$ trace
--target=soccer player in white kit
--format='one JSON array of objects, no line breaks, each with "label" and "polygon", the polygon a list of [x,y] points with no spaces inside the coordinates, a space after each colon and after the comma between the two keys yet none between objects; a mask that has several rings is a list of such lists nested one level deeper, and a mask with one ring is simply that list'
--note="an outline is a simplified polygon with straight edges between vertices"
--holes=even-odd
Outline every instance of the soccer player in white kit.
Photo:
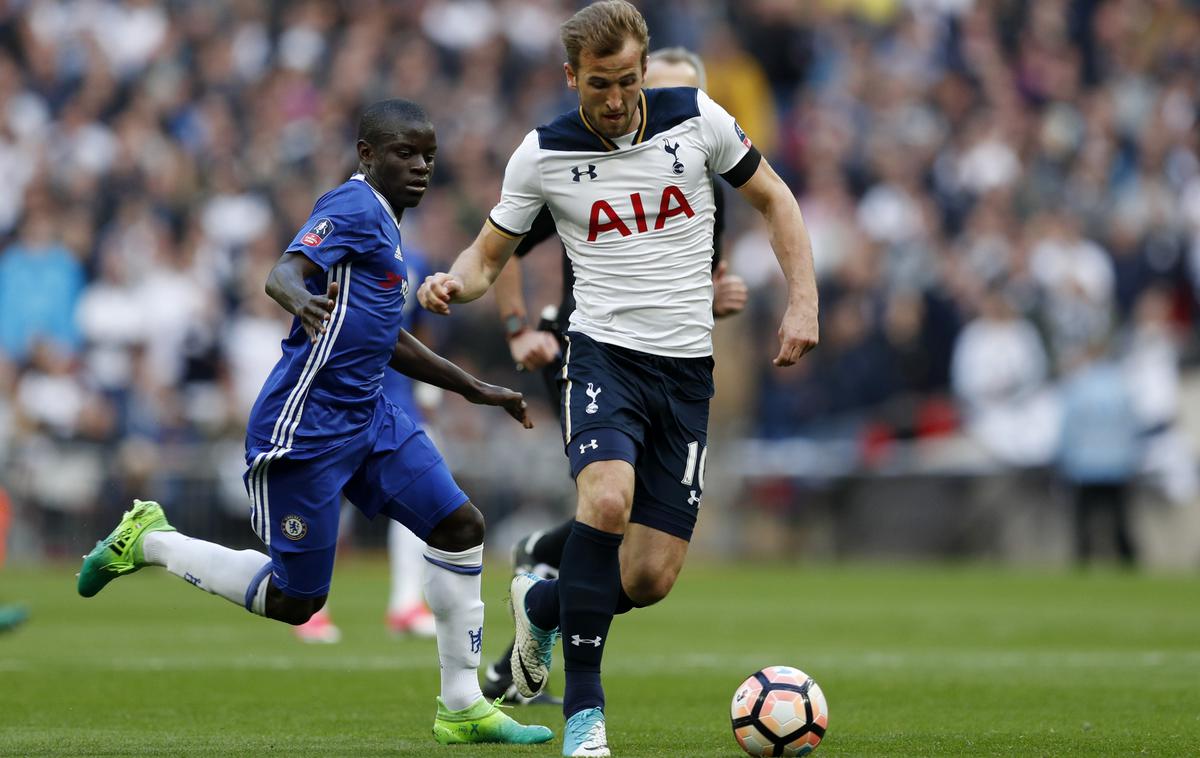
[{"label": "soccer player in white kit", "polygon": [[417,295],[423,308],[448,315],[451,303],[471,302],[489,289],[543,204],[548,205],[576,272],[575,297],[562,376],[564,442],[579,491],[576,518],[556,581],[521,574],[512,581],[512,598],[517,641],[513,655],[513,678],[523,695],[532,696],[545,686],[554,644],[561,635],[566,674],[564,756],[609,756],[599,665],[613,615],[660,601],[670,591],[684,561],[702,497],[709,399],[712,395],[712,234],[714,206],[710,172],[721,175],[763,215],[789,290],[775,366],[790,366],[817,343],[818,299],[809,240],[796,200],[727,111],[694,88],[643,89],[649,39],[643,17],[625,0],[602,0],[579,11],[562,26],[567,84],[579,93],[580,108],[530,132],[509,160],[500,200],[477,237],[446,272],[428,276]]}]

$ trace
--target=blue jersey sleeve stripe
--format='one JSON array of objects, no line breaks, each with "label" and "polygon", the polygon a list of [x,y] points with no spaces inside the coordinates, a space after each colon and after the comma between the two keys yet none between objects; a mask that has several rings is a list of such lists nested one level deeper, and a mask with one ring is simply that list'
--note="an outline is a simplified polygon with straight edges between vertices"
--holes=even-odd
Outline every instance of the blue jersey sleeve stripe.
[{"label": "blue jersey sleeve stripe", "polygon": [[247,587],[244,604],[247,611],[252,611],[252,604],[258,589],[261,583],[267,575],[272,571],[273,565],[273,561],[268,561],[254,576]]},{"label": "blue jersey sleeve stripe", "polygon": [[337,265],[328,276],[328,282],[338,281],[340,289],[332,318],[326,332],[320,336],[316,344],[311,348],[308,358],[297,382],[285,402],[274,427],[270,441],[272,445],[290,448],[302,415],[304,403],[314,378],[329,356],[345,318],[350,293],[351,263]]},{"label": "blue jersey sleeve stripe", "polygon": [[329,338],[322,344],[317,345],[321,355],[302,392],[296,413],[288,431],[286,447],[291,448],[293,444],[296,430],[300,423],[303,413],[303,407],[313,380],[316,375],[328,360],[338,336],[345,321],[351,289],[351,276],[353,264],[347,263],[341,265],[342,274],[339,284],[340,290],[338,296],[340,303],[335,306],[335,312],[326,333],[321,336]]},{"label": "blue jersey sleeve stripe", "polygon": [[460,566],[432,558],[428,555],[424,555],[425,560],[431,564],[455,573],[466,575],[479,575],[482,571],[482,565],[470,566]]}]

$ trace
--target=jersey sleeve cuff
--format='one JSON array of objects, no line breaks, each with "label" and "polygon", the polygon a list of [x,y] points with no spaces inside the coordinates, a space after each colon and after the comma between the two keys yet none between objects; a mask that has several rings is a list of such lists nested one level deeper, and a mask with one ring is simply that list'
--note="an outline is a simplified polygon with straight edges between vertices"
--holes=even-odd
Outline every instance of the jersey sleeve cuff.
[{"label": "jersey sleeve cuff", "polygon": [[519,240],[526,234],[511,230],[498,223],[489,215],[486,222],[493,230],[501,236],[511,240]]},{"label": "jersey sleeve cuff", "polygon": [[733,168],[721,174],[722,178],[732,186],[738,188],[745,184],[753,176],[762,160],[762,155],[756,147],[752,146]]}]

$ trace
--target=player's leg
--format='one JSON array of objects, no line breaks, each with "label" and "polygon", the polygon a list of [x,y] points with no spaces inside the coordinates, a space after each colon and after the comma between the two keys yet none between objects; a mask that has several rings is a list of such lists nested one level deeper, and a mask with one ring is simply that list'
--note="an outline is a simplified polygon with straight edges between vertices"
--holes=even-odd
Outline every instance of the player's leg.
[{"label": "player's leg", "polygon": [[426,598],[435,617],[442,678],[442,699],[451,710],[463,709],[481,697],[477,680],[478,646],[483,622],[483,605],[480,599],[480,576],[482,569],[483,519],[453,479],[443,459],[426,435],[407,417],[388,403],[380,413],[380,431],[373,451],[346,484],[345,495],[369,518],[381,514],[403,524],[425,543],[422,552],[423,583]]},{"label": "player's leg", "polygon": [[256,534],[266,547],[271,559],[265,580],[253,600],[247,598],[247,607],[254,612],[298,626],[307,622],[323,608],[330,591],[342,506],[341,489],[366,452],[371,442],[370,436],[364,432],[337,449],[303,458],[278,457],[273,451],[251,450],[246,457],[250,464],[244,477],[252,508],[251,522]]},{"label": "player's leg", "polygon": [[[330,606],[327,602],[324,607],[313,613],[309,620],[304,623],[294,627],[293,632],[297,639],[308,644],[335,644],[340,642],[342,636],[341,631],[333,619]],[[340,508],[338,528],[339,535],[351,529],[351,509],[343,506]]]},{"label": "player's leg", "polygon": [[[632,461],[637,456],[636,443],[621,430],[592,428],[574,439],[569,447],[578,490],[577,518],[572,521],[572,530],[564,550],[563,564],[556,580],[544,580],[530,573],[519,575],[512,582],[512,598],[517,639],[511,663],[515,684],[523,696],[536,696],[547,680],[552,647],[559,631],[566,635],[582,634],[592,640],[597,635],[587,635],[585,628],[603,624],[602,617],[611,616],[620,595],[619,547],[634,493],[634,471]],[[564,645],[564,660],[569,660],[570,645]],[[561,624],[569,615],[572,620],[566,627]],[[572,602],[562,605],[568,595]],[[571,700],[564,696],[564,707]]]},{"label": "player's leg", "polygon": [[648,386],[645,362],[651,356],[597,342],[581,334],[572,333],[569,339],[560,381],[563,400],[562,426],[578,494],[577,516],[564,547],[558,580],[528,586],[528,575],[513,580],[513,611],[518,633],[513,663],[514,681],[525,695],[544,679],[550,656],[538,660],[529,654],[540,652],[535,630],[552,621],[550,585],[556,585],[566,678],[563,712],[567,718],[563,750],[565,756],[608,756],[601,664],[611,622],[622,595],[619,550],[632,505],[635,485],[635,467],[646,432],[648,392],[656,391]]},{"label": "player's leg", "polygon": [[[482,650],[484,605],[481,599],[481,583],[484,525],[482,514],[468,501],[438,522],[425,538],[424,594],[435,618],[442,682],[442,690],[434,725],[434,738],[444,744],[491,742],[522,744],[536,744],[552,740],[553,733],[546,727],[520,724],[505,714],[493,703],[483,697],[478,685],[478,667]],[[457,487],[443,463],[431,473],[442,483],[427,489],[435,492]]]},{"label": "player's leg", "polygon": [[[482,644],[484,609],[481,593],[484,521],[478,510],[461,495],[462,502],[450,513],[438,521],[425,537],[423,587],[435,619],[442,678],[442,700],[449,710],[462,710],[481,698],[477,674]],[[446,484],[428,488],[432,490],[456,488],[443,465],[437,474]],[[419,502],[425,496],[403,493],[413,502]]]},{"label": "player's leg", "polygon": [[682,538],[639,523],[631,523],[627,526],[620,552],[622,590],[624,595],[618,605],[618,613],[634,608],[652,605],[665,598],[673,587],[686,559],[689,542]]},{"label": "player's leg", "polygon": [[481,696],[477,672],[482,645],[483,609],[481,586],[484,519],[455,482],[441,456],[425,434],[397,411],[385,418],[374,452],[346,485],[346,494],[369,518],[381,513],[402,523],[425,542],[423,587],[426,600],[435,617],[442,685],[434,727],[434,738],[443,743],[495,742],[529,744],[547,741],[553,737],[548,728],[518,724]]},{"label": "player's leg", "polygon": [[426,562],[423,557],[425,549],[424,542],[400,522],[391,519],[388,528],[388,549],[390,576],[390,591],[387,613],[387,626],[395,634],[411,634],[418,637],[434,637],[436,633],[436,623],[433,615],[425,603],[422,591],[422,579]]},{"label": "player's leg", "polygon": [[620,549],[633,500],[635,476],[633,466],[627,460],[608,460],[589,464],[578,475],[579,507],[576,521],[566,545],[559,577],[560,629],[563,639],[565,682],[563,713],[569,718],[587,709],[603,709],[605,702],[601,679],[601,663],[610,625],[621,594]]},{"label": "player's leg", "polygon": [[561,565],[562,554],[575,520],[572,516],[551,528],[537,531],[518,541],[513,550],[513,559],[514,571],[534,573],[553,579]]},{"label": "player's leg", "polygon": [[[601,665],[611,623],[621,598],[620,547],[632,503],[635,483],[634,469],[629,459],[637,455],[633,440],[620,431],[604,429],[588,430],[586,447],[596,440],[598,455],[609,458],[584,465],[576,476],[579,497],[578,514],[565,548],[558,580],[535,583],[522,594],[521,578],[514,580],[513,599],[518,641],[513,664],[514,682],[532,689],[548,672],[549,655],[538,660],[529,654],[536,635],[522,634],[523,621],[532,627],[553,623],[552,612],[557,599],[559,627],[562,635],[565,676],[563,711],[566,720],[563,751],[564,756],[609,756],[604,715],[605,699],[601,678]],[[536,667],[538,662],[546,664],[543,670]]]},{"label": "player's leg", "polygon": [[[513,547],[512,558],[514,576],[528,573],[543,578],[552,579],[557,577],[564,546],[575,520],[573,515],[550,529],[537,531],[520,539]],[[503,696],[508,702],[519,704],[561,704],[561,699],[552,695],[546,690],[531,698],[520,693],[513,682],[512,663],[515,639],[505,649],[503,653],[485,667],[482,688],[484,695],[493,698]],[[540,373],[546,387],[548,400],[561,417],[562,403],[558,383],[561,376],[566,343],[561,333],[549,326],[549,322],[544,316],[542,329],[552,331],[560,342],[561,350],[557,358],[542,368]]]},{"label": "player's leg", "polygon": [[[575,521],[572,517],[550,530],[538,531],[518,541],[514,546],[512,556],[514,576],[529,574],[542,579],[553,579],[557,577],[565,542]],[[562,705],[562,700],[545,690],[531,698],[520,693],[514,683],[512,673],[512,663],[515,639],[505,649],[501,655],[486,666],[483,673],[482,692],[488,697],[494,698],[503,696],[507,702],[518,704],[541,704]]]},{"label": "player's leg", "polygon": [[711,390],[711,358],[695,359],[663,359],[659,367],[667,390],[652,406],[652,420],[648,428],[644,450],[637,463],[634,503],[621,552],[622,610],[650,605],[662,600],[672,589],[683,566],[702,502],[707,452],[707,427]]},{"label": "player's leg", "polygon": [[160,505],[151,501],[134,501],[133,509],[125,513],[119,525],[85,557],[78,581],[78,592],[85,597],[93,596],[114,579],[152,565],[162,567],[194,586],[244,607],[251,612],[291,624],[301,624],[324,604],[324,594],[303,598],[284,595],[271,581],[272,558],[253,550],[234,550],[218,544],[187,537],[170,526]]}]

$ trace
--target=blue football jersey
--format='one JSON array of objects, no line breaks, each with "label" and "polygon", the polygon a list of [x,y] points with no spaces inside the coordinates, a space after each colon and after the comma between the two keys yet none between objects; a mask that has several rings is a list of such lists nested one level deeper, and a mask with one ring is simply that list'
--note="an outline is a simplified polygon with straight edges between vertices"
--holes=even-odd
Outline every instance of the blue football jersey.
[{"label": "blue football jersey", "polygon": [[330,281],[340,286],[326,332],[313,344],[296,317],[289,335],[282,345],[282,356],[267,379],[253,407],[247,429],[247,442],[266,443],[281,451],[316,451],[340,444],[371,424],[381,391],[381,382],[398,336],[409,285],[401,245],[398,220],[387,201],[369,185],[361,174],[355,174],[350,180],[319,198],[309,219],[288,247],[286,252],[304,254],[325,272],[304,282],[313,294],[326,294]]},{"label": "blue football jersey", "polygon": [[[423,426],[425,422],[422,412],[414,399],[413,388],[413,380],[401,373],[390,368],[385,371],[382,384],[384,394],[393,404],[404,412],[416,423]],[[426,275],[427,267],[420,251],[408,249],[404,253],[410,291],[415,291]],[[420,323],[424,312],[417,303],[415,298],[407,298],[403,308],[402,329],[412,333]]]}]

